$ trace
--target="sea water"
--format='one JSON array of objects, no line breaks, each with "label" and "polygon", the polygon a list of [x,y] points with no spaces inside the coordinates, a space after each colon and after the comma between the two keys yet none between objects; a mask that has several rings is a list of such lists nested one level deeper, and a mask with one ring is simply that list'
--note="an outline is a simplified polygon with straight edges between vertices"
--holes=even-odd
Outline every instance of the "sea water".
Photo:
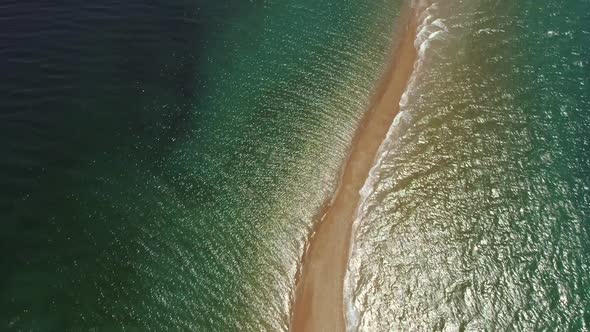
[{"label": "sea water", "polygon": [[335,190],[339,170],[374,87],[388,61],[401,1],[146,1],[103,1],[89,3],[65,2],[43,4],[13,0],[0,5],[0,67],[3,78],[0,82],[0,246],[0,330],[48,330],[57,331],[112,330],[282,331],[288,328],[296,271],[317,213]]},{"label": "sea water", "polygon": [[381,153],[362,193],[363,198],[355,224],[354,245],[347,277],[348,328],[352,331],[419,330],[454,331],[513,330],[590,330],[590,135],[590,70],[590,3],[580,1],[437,1],[421,17],[421,26],[415,42],[420,54],[412,80],[401,103],[402,110],[381,148]]},{"label": "sea water", "polygon": [[[358,124],[389,58],[402,1],[104,1],[94,3],[9,1],[1,5],[0,18],[0,207],[1,233],[0,330],[136,330],[287,331],[296,271],[317,213],[334,192],[341,167]],[[587,1],[448,1],[435,1],[422,17],[416,44],[420,56],[402,102],[402,110],[383,145],[361,197],[347,282],[347,316],[350,330],[575,330],[590,329],[589,194],[589,82],[590,7]]]}]

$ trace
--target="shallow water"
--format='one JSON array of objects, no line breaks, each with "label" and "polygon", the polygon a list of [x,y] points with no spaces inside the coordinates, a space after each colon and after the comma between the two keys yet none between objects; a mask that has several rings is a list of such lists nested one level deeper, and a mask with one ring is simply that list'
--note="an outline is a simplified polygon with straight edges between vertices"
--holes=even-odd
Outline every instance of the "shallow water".
[{"label": "shallow water", "polygon": [[590,143],[588,139],[590,99],[589,83],[590,7],[589,2],[555,1],[534,2],[494,1],[440,1],[431,7],[417,42],[422,56],[407,92],[402,111],[382,148],[383,154],[364,190],[365,200],[359,212],[348,279],[349,329],[363,331],[394,330],[478,331],[485,330],[586,330],[590,328]]}]

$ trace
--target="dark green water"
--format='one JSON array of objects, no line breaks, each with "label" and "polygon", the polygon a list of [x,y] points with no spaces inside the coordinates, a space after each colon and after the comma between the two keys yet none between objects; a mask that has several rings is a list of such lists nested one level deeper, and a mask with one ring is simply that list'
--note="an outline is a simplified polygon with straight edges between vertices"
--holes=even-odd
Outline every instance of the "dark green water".
[{"label": "dark green water", "polygon": [[[143,330],[254,331],[287,331],[296,269],[318,208],[331,196],[353,134],[394,42],[396,21],[402,1],[136,1],[83,4],[70,1],[56,3],[6,2],[0,6],[0,215],[0,330],[28,331]],[[590,123],[589,2],[560,1],[441,1],[429,8],[417,43],[422,53],[397,121],[363,193],[348,280],[347,297],[349,328],[364,331],[399,330],[475,331],[486,330],[590,330]]]},{"label": "dark green water", "polygon": [[240,1],[104,2],[85,5],[72,2],[45,5],[17,2],[2,5],[1,62],[5,79],[0,84],[1,245],[0,322],[3,330],[133,330],[274,331],[287,329],[296,268],[317,209],[329,197],[350,140],[388,55],[399,1],[374,4],[369,1],[303,1],[278,3]]}]

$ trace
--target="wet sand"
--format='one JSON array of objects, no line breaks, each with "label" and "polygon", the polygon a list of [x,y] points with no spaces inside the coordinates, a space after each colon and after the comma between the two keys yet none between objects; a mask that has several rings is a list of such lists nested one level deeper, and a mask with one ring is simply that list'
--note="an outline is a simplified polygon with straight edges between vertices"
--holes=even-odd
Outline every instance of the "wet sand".
[{"label": "wet sand", "polygon": [[417,55],[414,42],[416,36],[417,20],[416,13],[409,6],[402,17],[399,29],[403,29],[397,46],[392,53],[392,58],[389,66],[375,92],[372,102],[355,135],[338,189],[330,205],[325,208],[322,218],[317,223],[313,234],[309,240],[308,246],[301,265],[294,296],[290,330],[310,332],[319,331],[345,331],[345,309],[343,295],[344,280],[348,262],[352,228],[356,210],[359,203],[359,192],[364,184],[375,161],[377,152],[399,110],[399,102],[412,73]]}]

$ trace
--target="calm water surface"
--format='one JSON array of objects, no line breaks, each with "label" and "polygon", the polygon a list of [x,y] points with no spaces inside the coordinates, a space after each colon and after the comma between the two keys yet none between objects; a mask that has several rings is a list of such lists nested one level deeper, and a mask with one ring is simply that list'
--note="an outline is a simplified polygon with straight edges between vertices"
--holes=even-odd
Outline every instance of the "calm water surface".
[{"label": "calm water surface", "polygon": [[1,4],[0,14],[0,108],[0,244],[0,330],[125,330],[286,331],[295,272],[316,211],[333,192],[337,175],[357,123],[388,55],[400,1],[375,2],[369,1],[103,1],[86,4],[71,1],[42,4],[21,1]]}]

